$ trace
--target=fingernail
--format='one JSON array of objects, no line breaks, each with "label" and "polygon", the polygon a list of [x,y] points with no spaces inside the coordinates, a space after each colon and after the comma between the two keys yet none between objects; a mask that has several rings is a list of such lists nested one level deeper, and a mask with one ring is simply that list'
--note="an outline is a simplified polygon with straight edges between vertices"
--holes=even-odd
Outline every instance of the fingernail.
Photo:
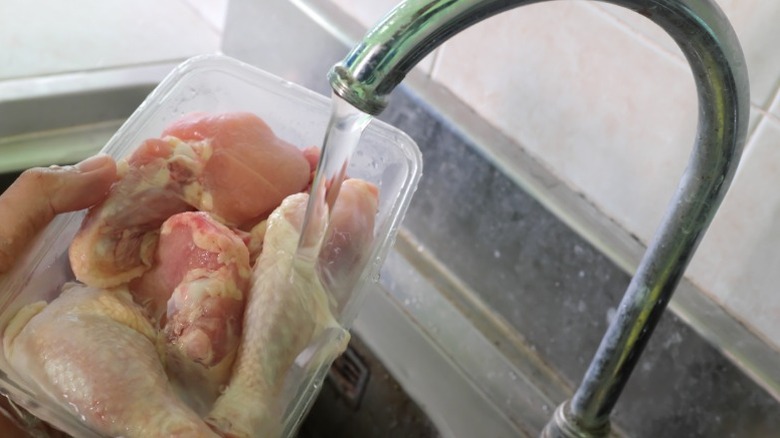
[{"label": "fingernail", "polygon": [[85,173],[99,169],[105,166],[109,159],[107,155],[103,154],[99,154],[88,158],[76,164],[75,167],[78,171]]}]

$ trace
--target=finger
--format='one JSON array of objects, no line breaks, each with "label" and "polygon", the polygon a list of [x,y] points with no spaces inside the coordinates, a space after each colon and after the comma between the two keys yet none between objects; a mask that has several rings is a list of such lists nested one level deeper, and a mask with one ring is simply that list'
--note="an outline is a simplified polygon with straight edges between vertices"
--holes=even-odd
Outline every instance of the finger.
[{"label": "finger", "polygon": [[309,183],[304,191],[309,192],[316,173],[316,169],[320,158],[320,148],[315,146],[311,146],[303,149],[303,154],[310,167],[310,172]]},{"label": "finger", "polygon": [[303,154],[308,163],[310,167],[310,171],[313,172],[315,171],[320,157],[320,148],[315,146],[311,146],[303,149]]},{"label": "finger", "polygon": [[7,271],[30,240],[59,213],[83,209],[101,201],[116,178],[116,164],[111,157],[104,155],[96,155],[74,166],[42,168],[36,168],[25,171],[0,197],[0,273]]}]

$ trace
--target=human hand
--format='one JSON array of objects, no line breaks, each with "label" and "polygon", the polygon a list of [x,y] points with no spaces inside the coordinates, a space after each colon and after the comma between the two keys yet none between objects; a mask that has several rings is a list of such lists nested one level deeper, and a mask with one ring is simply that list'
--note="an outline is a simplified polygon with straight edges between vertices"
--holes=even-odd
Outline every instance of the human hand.
[{"label": "human hand", "polygon": [[[101,201],[116,178],[116,164],[110,156],[98,155],[87,159],[74,166],[36,168],[25,171],[0,197],[0,275],[10,270],[18,257],[39,232],[58,214],[87,208]],[[0,437],[23,437],[27,435],[7,414],[15,412],[5,398],[0,395]]]},{"label": "human hand", "polygon": [[35,168],[25,171],[0,197],[0,274],[7,272],[13,265],[17,257],[31,240],[59,213],[79,210],[95,204],[104,198],[111,184],[116,178],[116,165],[111,157],[104,155],[97,155],[72,166],[41,168]]}]

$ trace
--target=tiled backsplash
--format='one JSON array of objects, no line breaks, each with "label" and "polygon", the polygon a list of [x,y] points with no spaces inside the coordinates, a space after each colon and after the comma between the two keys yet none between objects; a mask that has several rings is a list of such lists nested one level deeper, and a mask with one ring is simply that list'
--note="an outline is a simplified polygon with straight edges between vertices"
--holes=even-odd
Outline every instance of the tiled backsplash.
[{"label": "tiled backsplash", "polygon": [[140,0],[131,2],[120,0],[79,0],[64,2],[53,0],[2,0],[0,7],[0,81],[75,72],[93,71],[135,65],[141,65],[182,60],[194,55],[218,51],[227,0],[184,0],[170,1]]},{"label": "tiled backsplash", "polygon": [[[534,4],[501,14],[468,29],[445,43],[421,69],[523,147],[572,189],[583,194],[606,215],[646,242],[651,238],[686,165],[693,144],[697,117],[696,93],[690,69],[676,45],[658,26],[631,11],[599,2],[569,1]],[[686,274],[698,287],[776,348],[780,348],[780,294],[775,292],[780,281],[780,170],[780,29],[780,2],[769,0],[718,0],[740,38],[747,60],[751,85],[751,113],[748,143],[734,183]],[[331,0],[368,28],[397,3],[392,1]]]}]

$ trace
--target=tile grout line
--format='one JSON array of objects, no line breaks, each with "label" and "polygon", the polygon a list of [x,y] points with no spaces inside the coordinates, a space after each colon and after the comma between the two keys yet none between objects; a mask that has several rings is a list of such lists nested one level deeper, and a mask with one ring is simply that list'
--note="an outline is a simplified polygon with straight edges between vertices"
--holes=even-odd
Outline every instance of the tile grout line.
[{"label": "tile grout line", "polygon": [[[600,14],[620,28],[657,52],[662,54],[680,66],[688,67],[687,63],[683,57],[659,44],[652,39],[637,31],[625,21],[607,11],[602,5],[591,2],[583,4]],[[780,85],[771,96],[768,102],[768,108],[764,108],[760,105],[755,103],[751,100],[750,104],[751,110],[763,116],[749,134],[749,138],[748,143],[753,144],[750,140],[764,120],[768,120],[780,124],[780,115],[774,114],[771,110],[773,105],[780,97]],[[746,151],[749,145],[746,144]]]},{"label": "tile grout line", "polygon": [[222,39],[223,29],[221,29],[211,21],[211,20],[207,15],[203,13],[201,9],[192,4],[190,0],[180,0],[181,2],[207,24],[209,28],[213,31]]},{"label": "tile grout line", "polygon": [[758,134],[761,130],[761,129],[768,120],[766,113],[756,106],[751,105],[751,110],[756,110],[759,118],[754,127],[748,134],[745,143],[742,154],[740,158],[737,170],[737,174],[735,174],[735,180],[737,175],[743,167],[743,165],[753,153],[754,145],[757,141]]},{"label": "tile grout line", "polygon": [[[754,111],[760,115],[776,123],[780,123],[780,116],[773,113],[769,110],[765,109],[760,106],[756,104],[751,103],[750,107],[752,111]],[[776,97],[780,97],[780,93],[778,93]]]},{"label": "tile grout line", "polygon": [[432,60],[430,68],[426,73],[426,77],[431,80],[435,80],[436,73],[440,67],[441,53],[443,49],[447,42],[445,42],[436,48],[433,54]]},{"label": "tile grout line", "polygon": [[774,92],[768,101],[766,109],[760,107],[758,110],[772,121],[780,124],[780,114],[775,114],[773,111],[775,104],[778,104],[778,109],[780,109],[780,83],[776,88]]},{"label": "tile grout line", "polygon": [[[584,5],[596,11],[600,14],[649,47],[669,58],[678,65],[688,68],[689,66],[683,56],[670,50],[659,44],[651,38],[637,31],[626,22],[608,11],[601,5],[594,2],[585,2]],[[762,108],[760,104],[754,103],[751,95],[751,109],[770,119],[776,123],[780,123],[780,114],[773,114],[770,109]],[[770,99],[768,104],[770,108],[777,99],[780,98],[780,86],[778,86]]]},{"label": "tile grout line", "polygon": [[[748,157],[753,154],[754,144],[758,141],[757,138],[762,128],[767,124],[775,124],[780,129],[780,117],[774,114],[770,111],[759,106],[751,103],[751,110],[756,112],[759,118],[752,130],[748,134],[740,162],[740,169],[742,163],[746,161]],[[770,108],[777,99],[780,98],[780,88],[778,88],[772,96],[770,100]]]},{"label": "tile grout line", "polygon": [[426,73],[426,75],[429,79],[433,80],[435,73],[439,66],[441,56],[439,56],[444,46],[448,42],[444,42],[444,43],[440,45],[436,48],[432,54],[432,60],[431,65],[429,69]]},{"label": "tile grout line", "polygon": [[590,1],[589,3],[583,3],[585,6],[590,8],[607,19],[630,35],[657,52],[667,57],[676,64],[683,67],[688,68],[688,64],[680,54],[674,52],[659,44],[651,38],[639,32],[626,22],[608,11],[603,6]]}]

